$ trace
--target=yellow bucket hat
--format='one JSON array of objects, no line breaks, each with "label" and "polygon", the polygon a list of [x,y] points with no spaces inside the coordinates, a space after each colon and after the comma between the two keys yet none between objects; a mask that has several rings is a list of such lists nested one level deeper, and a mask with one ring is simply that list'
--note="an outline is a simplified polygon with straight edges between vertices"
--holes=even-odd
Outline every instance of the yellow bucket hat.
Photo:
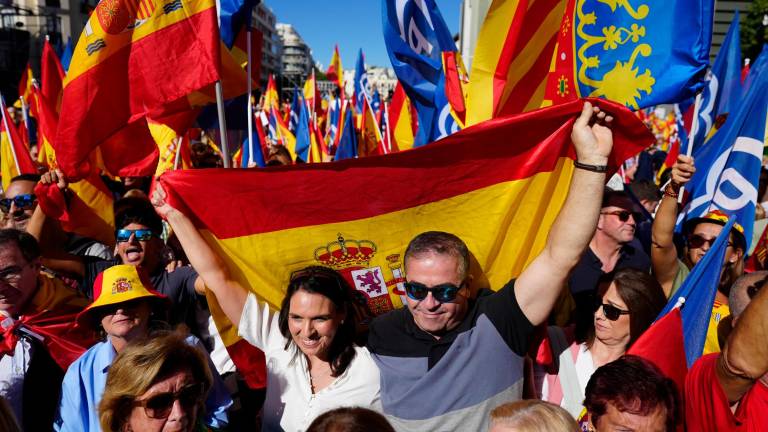
[{"label": "yellow bucket hat", "polygon": [[90,327],[93,323],[94,310],[107,306],[110,306],[142,298],[159,303],[166,307],[170,305],[168,297],[154,290],[151,282],[145,272],[137,267],[128,265],[118,265],[109,268],[98,274],[94,282],[94,301],[78,314],[76,321],[78,326]]}]

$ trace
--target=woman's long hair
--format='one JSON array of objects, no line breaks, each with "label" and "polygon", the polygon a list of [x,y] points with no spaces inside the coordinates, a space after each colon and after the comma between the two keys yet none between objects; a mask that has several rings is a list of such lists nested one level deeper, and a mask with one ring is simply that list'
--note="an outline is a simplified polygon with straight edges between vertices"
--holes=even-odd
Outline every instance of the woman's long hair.
[{"label": "woman's long hair", "polygon": [[[280,311],[278,321],[280,331],[287,341],[285,347],[286,351],[293,343],[288,323],[291,299],[296,292],[300,290],[310,293],[316,293],[328,298],[333,303],[336,313],[340,312],[345,315],[336,332],[328,350],[328,359],[332,374],[335,378],[344,373],[356,354],[354,346],[356,323],[351,294],[352,289],[343,277],[339,273],[332,269],[320,266],[309,266],[292,274]],[[297,355],[299,349],[294,345]]]}]

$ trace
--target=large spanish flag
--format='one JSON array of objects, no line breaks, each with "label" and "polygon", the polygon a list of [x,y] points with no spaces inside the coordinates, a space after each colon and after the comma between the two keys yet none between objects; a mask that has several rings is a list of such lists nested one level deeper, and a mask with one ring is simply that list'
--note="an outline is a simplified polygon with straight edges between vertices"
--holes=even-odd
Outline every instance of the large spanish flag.
[{"label": "large spanish flag", "polygon": [[[231,169],[172,171],[160,177],[171,204],[190,215],[212,247],[222,256],[234,276],[275,308],[279,307],[292,271],[308,265],[325,265],[341,271],[374,315],[403,305],[403,255],[406,245],[415,235],[428,230],[450,231],[465,240],[474,256],[473,269],[476,285],[498,288],[518,273],[542,250],[549,230],[566,197],[573,167],[574,154],[569,133],[583,103],[577,101],[511,117],[496,119],[468,128],[434,143],[410,151],[323,164],[308,164],[252,170]],[[654,138],[647,129],[628,109],[608,101],[592,101],[615,116],[612,167],[651,144]],[[222,316],[217,304],[211,309],[227,345],[239,342],[236,331]]]},{"label": "large spanish flag", "polygon": [[489,119],[533,110],[542,106],[551,63],[566,6],[566,0],[493,0],[479,34],[471,66],[470,81],[467,90],[468,95],[466,124],[471,125]]},{"label": "large spanish flag", "polygon": [[8,114],[4,101],[0,95],[0,108],[1,112],[0,127],[0,174],[2,177],[2,189],[6,191],[12,179],[17,176],[23,174],[37,174],[38,172],[28,148],[24,145],[17,128]]},{"label": "large spanish flag", "polygon": [[91,16],[75,49],[72,61],[65,80],[60,125],[54,144],[61,169],[68,178],[80,178],[89,173],[88,156],[94,148],[101,145],[105,163],[109,164],[111,159],[120,159],[121,165],[135,164],[139,167],[135,171],[109,169],[113,175],[141,175],[154,173],[157,155],[145,120],[147,116],[158,119],[189,107],[188,95],[220,79],[220,45],[214,0],[102,0]]}]

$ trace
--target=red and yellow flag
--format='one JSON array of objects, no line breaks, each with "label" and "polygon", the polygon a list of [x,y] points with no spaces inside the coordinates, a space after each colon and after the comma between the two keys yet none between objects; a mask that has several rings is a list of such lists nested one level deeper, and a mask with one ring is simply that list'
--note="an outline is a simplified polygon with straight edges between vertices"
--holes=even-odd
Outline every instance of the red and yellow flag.
[{"label": "red and yellow flag", "polygon": [[[64,231],[71,232],[96,240],[107,245],[114,245],[115,239],[114,235],[115,231],[112,194],[102,180],[97,169],[98,163],[94,162],[92,170],[84,179],[72,183],[69,187],[73,194],[68,204],[61,192],[56,186],[43,187],[39,184],[36,193],[41,207],[47,216],[59,220]],[[33,100],[38,113],[38,144],[39,148],[38,161],[50,170],[58,167],[56,154],[51,142],[58,125],[58,117],[39,89],[35,88]]]},{"label": "red and yellow flag", "polygon": [[331,61],[328,68],[326,72],[327,79],[336,83],[343,92],[344,87],[343,84],[343,70],[342,66],[339,52],[338,45],[336,45],[332,57]]},{"label": "red and yellow flag", "polygon": [[60,167],[68,178],[82,178],[90,172],[88,157],[97,146],[101,146],[106,164],[121,165],[118,170],[109,167],[110,173],[125,176],[152,174],[158,157],[146,123],[146,117],[160,118],[189,108],[188,95],[209,85],[220,79],[220,45],[214,0],[177,0],[164,4],[154,0],[105,0],[100,2],[92,14],[75,49],[65,81],[60,126],[54,143]]},{"label": "red and yellow flag", "polygon": [[[148,118],[148,125],[153,138],[158,146],[159,158],[156,170],[153,176],[157,177],[170,170],[191,168],[191,153],[189,140],[186,133],[179,133],[170,126]],[[191,124],[200,112],[193,110],[189,114]]]},{"label": "red and yellow flag", "polygon": [[[54,112],[58,113],[60,111],[63,86],[63,82],[65,75],[63,68],[59,59],[48,40],[45,40],[42,53],[41,62],[41,83],[40,88],[43,96],[54,105]],[[27,103],[32,104],[28,99]]]},{"label": "red and yellow flag", "polygon": [[414,143],[415,129],[411,121],[411,104],[401,84],[398,81],[391,102],[388,108],[389,128],[390,140],[393,152],[411,149]]},{"label": "red and yellow flag", "polygon": [[0,97],[0,109],[2,112],[0,122],[0,172],[3,190],[7,190],[12,179],[17,176],[23,174],[37,174],[38,170],[32,158],[28,148],[24,147],[22,139],[19,134],[16,126],[13,122],[8,113],[4,101]]},{"label": "red and yellow flag", "polygon": [[280,101],[273,75],[270,75],[268,79],[268,84],[263,96],[263,103],[262,105],[265,110],[275,109],[274,110],[279,113],[280,111]]},{"label": "red and yellow flag", "polygon": [[358,142],[358,157],[362,157],[374,155],[379,155],[387,153],[384,146],[383,139],[379,126],[369,102],[366,99],[363,104],[363,108],[361,116],[360,138]]},{"label": "red and yellow flag", "polygon": [[[32,89],[34,77],[30,64],[28,63],[25,69],[19,82],[18,91],[19,97],[24,97],[25,104],[29,104],[32,96]],[[31,115],[35,116],[35,113],[31,111]]]},{"label": "red and yellow flag", "polygon": [[548,75],[566,5],[566,0],[494,0],[479,33],[471,67],[468,91],[466,124],[471,125],[489,119],[528,111],[538,108],[543,104]]},{"label": "red and yellow flag", "polygon": [[[291,272],[309,265],[325,265],[341,272],[375,315],[403,305],[403,256],[406,245],[415,235],[431,229],[455,233],[467,243],[474,257],[475,285],[498,288],[520,272],[542,250],[550,228],[567,195],[575,155],[570,140],[570,130],[583,105],[578,101],[515,116],[493,120],[461,131],[432,144],[406,152],[275,170],[193,170],[168,172],[160,178],[171,204],[193,216],[194,222],[240,283],[252,290],[276,309],[280,307]],[[614,150],[610,163],[615,170],[623,160],[653,143],[653,136],[628,109],[608,101],[592,101],[614,116]],[[214,300],[211,308],[226,345],[240,342],[234,326],[225,319]],[[509,136],[515,136],[515,145],[509,145]],[[232,218],[233,213],[248,216]]]}]

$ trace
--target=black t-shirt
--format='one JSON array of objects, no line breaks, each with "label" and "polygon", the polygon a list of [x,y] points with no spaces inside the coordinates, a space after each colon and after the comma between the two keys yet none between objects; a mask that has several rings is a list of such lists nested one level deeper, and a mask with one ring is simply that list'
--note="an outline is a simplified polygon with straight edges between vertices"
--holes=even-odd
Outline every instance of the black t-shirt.
[{"label": "black t-shirt", "polygon": [[[203,296],[198,296],[195,291],[194,284],[198,275],[192,267],[187,266],[176,269],[172,272],[167,272],[164,268],[149,276],[155,290],[169,298],[172,304],[169,314],[169,324],[174,325],[185,323],[193,332],[198,335],[195,317],[195,303],[200,297],[204,300]],[[83,278],[79,288],[82,293],[92,299],[94,294],[93,285],[98,274],[111,267],[122,263],[119,258],[108,260],[89,257],[83,257],[85,270]]]}]

